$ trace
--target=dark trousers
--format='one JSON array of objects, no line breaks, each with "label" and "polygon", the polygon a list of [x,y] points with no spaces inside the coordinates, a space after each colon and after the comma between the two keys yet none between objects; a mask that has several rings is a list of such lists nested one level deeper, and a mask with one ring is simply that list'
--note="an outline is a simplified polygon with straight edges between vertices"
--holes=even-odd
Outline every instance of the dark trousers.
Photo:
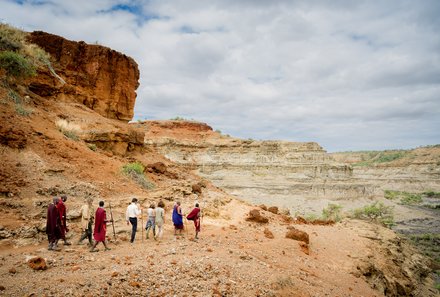
[{"label": "dark trousers", "polygon": [[135,239],[137,228],[137,218],[129,218],[129,220],[132,226],[132,231],[131,238],[130,242],[133,243]]},{"label": "dark trousers", "polygon": [[93,241],[92,243],[92,230],[91,225],[89,222],[88,229],[84,230],[83,229],[83,233],[79,241],[80,242],[82,242],[84,239],[88,238],[89,244],[90,245],[92,245]]}]

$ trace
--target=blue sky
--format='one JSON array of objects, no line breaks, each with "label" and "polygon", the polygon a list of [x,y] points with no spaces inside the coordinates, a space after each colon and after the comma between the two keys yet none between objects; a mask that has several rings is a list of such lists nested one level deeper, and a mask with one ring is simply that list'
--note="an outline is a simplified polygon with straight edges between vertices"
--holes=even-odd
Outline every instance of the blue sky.
[{"label": "blue sky", "polygon": [[0,4],[0,20],[28,31],[41,30],[60,35],[70,39],[102,44],[127,54],[138,62],[141,74],[134,119],[169,119],[177,116],[205,122],[225,134],[246,139],[279,139],[293,141],[316,141],[328,151],[407,148],[440,143],[440,1],[264,1],[252,0],[172,1],[162,0],[136,1],[98,0],[56,1],[22,1],[2,0]]}]

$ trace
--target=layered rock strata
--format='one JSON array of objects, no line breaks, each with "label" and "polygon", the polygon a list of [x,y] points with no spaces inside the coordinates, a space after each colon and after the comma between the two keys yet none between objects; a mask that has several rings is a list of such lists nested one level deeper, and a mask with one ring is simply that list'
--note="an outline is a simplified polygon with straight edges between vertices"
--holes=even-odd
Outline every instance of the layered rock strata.
[{"label": "layered rock strata", "polygon": [[133,59],[123,54],[100,45],[91,45],[81,41],[79,42],[71,41],[59,36],[39,31],[29,34],[29,41],[38,45],[51,55],[52,66],[55,71],[56,75],[48,68],[44,70],[30,82],[29,89],[40,96],[52,98],[58,101],[77,102],[85,105],[103,116],[129,122],[133,117],[133,112],[136,96],[136,90],[139,84],[139,72],[137,64]]},{"label": "layered rock strata", "polygon": [[[184,126],[173,123],[159,125],[153,122],[145,122],[146,134],[145,145],[155,150],[175,162],[193,169],[201,176],[210,180],[216,185],[231,193],[255,203],[266,203],[272,200],[275,204],[291,208],[297,204],[315,200],[313,204],[321,204],[325,207],[329,200],[368,198],[373,197],[377,192],[376,188],[367,183],[352,181],[352,167],[334,161],[318,144],[313,142],[303,143],[296,142],[240,140],[218,135],[211,130],[207,131],[204,125],[197,133],[195,128],[189,134],[198,134],[198,141],[192,141],[193,137],[186,132],[187,138],[183,137],[183,130],[189,131]],[[178,134],[180,129],[180,137],[175,137],[169,133]],[[162,128],[162,132],[158,132],[157,126]]]}]

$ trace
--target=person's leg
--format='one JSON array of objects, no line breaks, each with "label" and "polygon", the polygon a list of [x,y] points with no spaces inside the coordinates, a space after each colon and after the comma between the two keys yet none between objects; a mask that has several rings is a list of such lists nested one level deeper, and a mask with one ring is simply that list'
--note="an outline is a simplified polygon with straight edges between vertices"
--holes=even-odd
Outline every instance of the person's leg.
[{"label": "person's leg", "polygon": [[131,224],[132,224],[132,230],[131,239],[131,243],[133,243],[135,239],[137,228],[137,218],[131,218],[129,219]]},{"label": "person's leg", "polygon": [[149,225],[146,229],[146,239],[149,239],[149,233],[150,227]]},{"label": "person's leg", "polygon": [[82,244],[81,243],[84,239],[88,237],[88,230],[83,230],[83,232],[78,242],[78,244]]},{"label": "person's leg", "polygon": [[91,249],[90,248],[90,252],[92,252],[97,251],[95,249],[97,245],[97,244],[100,242],[96,241],[95,242]]},{"label": "person's leg", "polygon": [[88,242],[89,246],[92,246],[93,243],[92,238],[92,233],[91,226],[87,231],[87,235],[89,243]]},{"label": "person's leg", "polygon": [[103,241],[104,246],[106,251],[108,250],[112,250],[106,245],[106,241]]}]

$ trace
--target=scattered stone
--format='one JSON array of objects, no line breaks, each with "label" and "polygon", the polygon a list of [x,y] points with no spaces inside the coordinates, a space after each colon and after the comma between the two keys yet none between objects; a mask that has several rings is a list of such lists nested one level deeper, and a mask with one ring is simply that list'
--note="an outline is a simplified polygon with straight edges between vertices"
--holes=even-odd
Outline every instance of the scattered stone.
[{"label": "scattered stone", "polygon": [[9,273],[12,274],[16,274],[17,272],[15,268],[16,267],[13,267],[9,269]]},{"label": "scattered stone", "polygon": [[260,223],[268,223],[269,219],[261,215],[259,210],[258,209],[254,209],[250,211],[247,218],[245,219],[248,221],[252,221]]},{"label": "scattered stone", "polygon": [[274,206],[272,206],[267,209],[267,210],[272,213],[274,214],[278,214],[278,207]]},{"label": "scattered stone", "polygon": [[194,184],[190,187],[192,188],[192,193],[197,194],[201,194],[202,192],[202,188],[200,184]]},{"label": "scattered stone", "polygon": [[288,238],[295,240],[302,241],[308,244],[309,242],[309,235],[305,232],[297,229],[293,227],[288,228],[291,229],[286,233],[285,237]]},{"label": "scattered stone", "polygon": [[140,288],[141,287],[140,283],[135,281],[131,281],[129,284],[131,285],[129,286]]},{"label": "scattered stone", "polygon": [[4,286],[0,285],[0,291],[4,291],[6,288]]},{"label": "scattered stone", "polygon": [[80,269],[80,267],[76,265],[74,266],[73,266],[71,270],[74,271],[76,271]]},{"label": "scattered stone", "polygon": [[35,257],[30,259],[29,258],[28,263],[27,261],[29,267],[35,270],[45,270],[48,268],[46,262],[44,258],[40,257]]},{"label": "scattered stone", "polygon": [[116,277],[120,274],[116,271],[113,271],[111,275],[111,277]]},{"label": "scattered stone", "polygon": [[301,241],[300,243],[299,241],[299,245],[301,249],[301,251],[303,251],[306,255],[310,255],[310,251],[309,246],[307,243]]},{"label": "scattered stone", "polygon": [[267,228],[265,228],[264,233],[264,234],[266,238],[273,239],[274,237],[273,233]]},{"label": "scattered stone", "polygon": [[262,204],[258,206],[262,209],[262,210],[267,211],[268,209],[266,205]]}]

